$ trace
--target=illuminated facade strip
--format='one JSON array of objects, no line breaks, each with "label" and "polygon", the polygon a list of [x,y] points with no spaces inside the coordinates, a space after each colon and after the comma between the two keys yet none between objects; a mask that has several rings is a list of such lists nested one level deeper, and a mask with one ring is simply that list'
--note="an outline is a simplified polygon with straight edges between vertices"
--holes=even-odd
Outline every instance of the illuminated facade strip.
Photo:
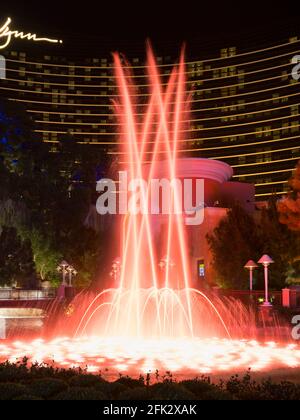
[{"label": "illuminated facade strip", "polygon": [[[280,55],[267,57],[262,59],[246,62],[234,64],[230,64],[222,67],[217,67],[206,69],[199,68],[184,72],[185,75],[190,75],[199,72],[203,73],[226,69],[233,68],[239,68],[237,67],[252,65],[268,61],[276,60],[277,59],[284,58],[288,56],[292,57],[300,51],[290,51],[292,52],[285,53]],[[82,77],[87,78],[85,77],[94,78],[111,78],[111,75],[77,75],[50,73],[37,72],[29,71],[25,71],[29,74],[34,74],[43,75],[47,74],[48,76],[71,77]],[[130,76],[123,76],[130,78],[147,78],[147,75],[143,74],[138,75],[134,74]],[[105,71],[112,71],[114,67],[110,67]],[[168,76],[170,73],[163,73],[162,76]],[[135,68],[129,65],[129,68],[133,69]],[[36,64],[41,66],[41,63]],[[174,67],[174,62],[171,66]]]},{"label": "illuminated facade strip", "polygon": [[[239,105],[239,103],[210,108],[192,109],[193,113],[198,112],[216,111],[217,110],[232,108],[237,108],[242,106],[245,107],[249,105],[255,105],[263,103],[272,101],[272,102],[286,99],[294,97],[300,95],[300,91],[295,93],[275,98],[269,98],[257,101],[246,102]],[[95,104],[67,103],[43,101],[30,100],[13,98],[9,98],[9,100],[13,101],[33,104],[37,104],[57,106],[89,107],[91,108],[96,107],[104,107],[112,109],[114,107],[110,104]],[[144,113],[135,113],[134,116],[140,116],[144,115]],[[102,115],[113,115],[111,114],[99,114]],[[62,111],[59,113],[63,114],[66,112]],[[174,113],[174,111],[170,111],[170,114]],[[80,115],[75,113],[74,115]],[[153,113],[154,116],[157,113]],[[115,115],[121,115],[120,113]]]},{"label": "illuminated facade strip", "polygon": [[268,182],[263,183],[259,183],[253,184],[256,186],[254,187],[259,187],[273,185],[284,184],[288,184],[288,180],[284,180],[280,181]]},{"label": "illuminated facade strip", "polygon": [[[234,165],[230,165],[234,168],[240,168],[248,166],[252,166],[263,165],[279,163],[291,161],[295,161],[300,159],[300,153],[299,156],[291,158],[281,159],[269,161],[257,162],[240,164]],[[240,176],[243,176],[243,174],[240,174]],[[266,151],[265,153],[267,153]],[[211,159],[210,157],[209,159]],[[213,160],[215,160],[214,158]]]},{"label": "illuminated facade strip", "polygon": [[[273,50],[294,44],[300,43],[300,40],[296,39],[298,40],[288,42],[265,48],[256,50],[252,50],[247,52],[235,54],[231,56],[227,57],[216,57],[211,59],[207,59],[199,61],[195,61],[185,62],[186,65],[194,65],[224,60],[226,59],[229,60],[243,56],[251,55]],[[69,64],[70,65],[61,65],[63,64],[58,65],[50,63],[44,63],[43,65],[47,66],[51,66],[67,68],[71,67],[77,69],[98,69],[102,70],[102,69],[106,70],[111,68],[111,66],[81,66]],[[41,64],[39,62],[23,61],[18,61],[24,64],[37,65]],[[142,69],[147,67],[142,65],[140,66],[122,66],[125,68]],[[157,64],[157,68],[166,67],[173,67],[173,64]],[[14,62],[18,62],[17,60],[9,59],[6,61]]]},{"label": "illuminated facade strip", "polygon": [[[248,72],[244,72],[241,74],[228,75],[220,77],[213,77],[206,79],[195,79],[193,76],[192,80],[187,80],[185,84],[194,84],[222,80],[232,78],[247,77],[245,76],[272,71],[281,68],[289,66],[290,67],[292,63],[288,62],[283,64],[276,66],[255,70]],[[70,87],[70,83],[48,82],[43,82],[31,80],[21,79],[16,79],[6,78],[6,82],[7,81],[37,84],[43,85],[46,84],[50,86],[57,86]],[[99,84],[95,85],[89,84],[77,84],[73,83],[71,87],[78,88],[101,88],[106,87],[113,88],[117,88],[117,85],[110,84],[108,85],[103,85]],[[138,88],[146,88],[152,86],[148,84],[140,84],[135,86]],[[7,70],[14,72],[19,72],[23,70],[11,69]],[[167,83],[162,83],[161,86],[167,86]],[[89,74],[84,77],[89,79]],[[113,75],[110,79],[114,79]],[[41,74],[45,75],[44,73]],[[0,67],[1,70],[1,64]]]},{"label": "illuminated facade strip", "polygon": [[[295,87],[297,82],[286,85],[271,87],[271,88],[254,91],[245,92],[234,95],[231,95],[216,97],[201,99],[194,99],[191,101],[192,103],[203,102],[214,101],[235,98],[239,98],[245,96],[251,96],[257,94],[278,90],[291,87]],[[111,97],[116,95],[98,94],[93,95],[75,94],[61,93],[32,91],[20,89],[9,88],[1,86],[0,87],[1,90],[28,93],[33,93],[39,95],[65,96],[69,96],[100,97]],[[144,107],[144,104],[136,104],[136,107]],[[170,102],[170,104],[175,104],[174,102]],[[121,104],[118,106],[123,107],[123,105]],[[51,102],[47,102],[45,103],[51,104]],[[185,101],[180,103],[186,103]],[[80,103],[76,105],[81,105]],[[91,105],[93,104],[88,104]]]},{"label": "illuminated facade strip", "polygon": [[292,173],[294,169],[295,168],[289,168],[287,169],[275,170],[271,171],[261,172],[252,173],[244,174],[233,175],[233,178],[249,177],[258,176],[272,175],[278,173],[284,173],[288,172]]},{"label": "illuminated facade strip", "polygon": [[265,193],[259,194],[255,194],[255,197],[263,197],[263,196],[265,197],[275,195],[283,194],[287,194],[287,191],[279,191],[281,192],[277,192],[273,193],[275,192]]},{"label": "illuminated facade strip", "polygon": [[[94,94],[76,93],[54,92],[50,92],[31,90],[18,89],[14,88],[0,87],[3,89],[14,91],[19,91],[29,93],[39,94],[52,95],[64,96],[68,96],[99,97],[110,97],[108,98],[115,97],[117,98],[121,95],[117,94]],[[252,81],[246,82],[242,82],[237,84],[229,85],[225,85],[221,87],[213,87],[205,89],[198,89],[192,90],[193,94],[204,92],[216,90],[220,90],[227,89],[235,87],[244,87],[245,85],[256,84],[272,80],[278,79],[282,79],[283,75],[278,75],[280,76],[276,76],[264,79],[260,79]],[[137,94],[131,94],[128,96],[135,97],[147,97],[151,96],[151,93],[139,93]],[[101,89],[101,86],[98,87]]]},{"label": "illuminated facade strip", "polygon": [[[300,124],[296,124],[289,127],[285,127],[273,128],[269,130],[264,130],[244,133],[232,134],[225,136],[213,136],[204,138],[184,139],[178,139],[177,142],[180,143],[202,141],[214,140],[219,139],[226,139],[229,137],[238,137],[242,135],[245,136],[254,134],[256,135],[265,133],[278,131],[285,130],[289,128],[294,128],[300,126]],[[111,133],[83,132],[78,132],[74,131],[71,135],[92,135],[90,136],[112,135]],[[45,130],[34,130],[35,132],[42,133],[67,134],[71,134],[67,131]],[[153,144],[155,141],[148,141],[143,144]],[[125,144],[125,142],[117,142],[114,144]],[[198,151],[203,149],[197,149]]]},{"label": "illuminated facade strip", "polygon": [[[203,152],[204,151],[219,150],[235,148],[241,148],[255,146],[263,145],[267,145],[271,143],[279,143],[291,140],[299,140],[299,135],[295,136],[284,138],[267,140],[248,143],[243,143],[231,145],[218,146],[210,147],[205,147],[189,149],[182,149],[180,150],[189,151],[199,151]],[[122,155],[126,154],[126,152],[118,151],[109,151],[108,154],[115,155],[122,154]]]},{"label": "illuminated facade strip", "polygon": [[[300,92],[284,96],[273,98],[272,99],[268,98],[263,100],[232,105],[228,106],[228,105],[220,107],[210,108],[193,109],[193,113],[197,113],[201,112],[217,110],[225,108],[227,109],[229,108],[246,107],[249,105],[256,105],[261,103],[268,102],[276,100],[277,102],[284,100],[300,95]],[[101,113],[102,114],[88,113],[90,114],[84,113],[61,111],[29,110],[26,111],[32,113],[52,114],[61,115],[59,114],[76,116],[99,117],[108,117],[113,115],[111,113],[107,114]],[[188,121],[204,121],[214,119],[218,119],[235,117],[249,115],[249,111],[245,113],[221,115],[216,117],[212,117],[204,119],[194,119]],[[276,111],[276,110],[288,108],[295,105],[300,105],[299,103],[292,103],[294,104],[287,105],[283,107],[277,107],[255,111],[251,111],[250,113],[253,114]],[[145,113],[135,113],[134,116],[143,116]],[[40,103],[44,104],[44,102],[32,101],[34,103]],[[9,98],[9,100],[13,101],[18,99]],[[117,117],[123,114],[113,114]],[[27,102],[29,101],[23,100],[19,100],[20,101]],[[169,114],[173,113],[171,110]],[[47,105],[49,102],[46,102]]]},{"label": "illuminated facade strip", "polygon": [[[213,130],[226,129],[243,126],[254,125],[258,125],[275,121],[288,119],[292,118],[296,118],[300,116],[300,114],[291,115],[280,117],[264,120],[260,120],[244,123],[240,123],[232,125],[218,126],[210,127],[194,128],[179,130],[179,132],[189,132],[208,131]],[[35,120],[36,123],[46,124],[77,125],[84,125],[93,126],[91,125],[100,126],[105,126],[110,125],[105,123],[89,123],[75,122],[53,121]],[[114,135],[116,132],[107,132],[106,134]],[[111,124],[119,126],[121,124]],[[152,131],[148,134],[154,134]],[[125,133],[118,133],[121,134],[127,134]]]}]

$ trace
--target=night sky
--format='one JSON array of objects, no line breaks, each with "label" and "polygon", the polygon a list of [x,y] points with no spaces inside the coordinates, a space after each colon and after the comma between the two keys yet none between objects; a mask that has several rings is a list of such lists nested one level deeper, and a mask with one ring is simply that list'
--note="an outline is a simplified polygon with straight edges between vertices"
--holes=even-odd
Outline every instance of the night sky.
[{"label": "night sky", "polygon": [[121,48],[134,50],[139,50],[143,47],[145,38],[150,37],[156,47],[163,49],[162,53],[173,52],[184,40],[193,47],[193,43],[207,45],[207,49],[216,43],[221,46],[234,40],[236,44],[239,39],[255,43],[259,41],[263,44],[262,38],[281,38],[300,27],[300,14],[296,1],[265,2],[241,1],[237,2],[229,1],[177,0],[172,2],[139,0],[139,7],[132,1],[99,0],[95,2],[83,1],[27,1],[1,0],[0,15],[4,17],[9,16],[14,19],[14,26],[25,31],[35,31],[40,34],[64,39],[64,49],[71,50],[75,48],[78,52],[99,49],[103,51]]}]

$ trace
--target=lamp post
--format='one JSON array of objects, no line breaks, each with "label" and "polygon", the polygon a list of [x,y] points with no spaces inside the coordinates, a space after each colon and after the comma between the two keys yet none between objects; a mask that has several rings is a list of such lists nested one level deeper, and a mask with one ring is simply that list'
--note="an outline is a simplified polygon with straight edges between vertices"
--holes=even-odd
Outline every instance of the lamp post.
[{"label": "lamp post", "polygon": [[67,271],[69,275],[69,287],[72,287],[72,277],[77,275],[78,274],[76,270],[73,266],[69,265],[67,268]]},{"label": "lamp post", "polygon": [[66,276],[68,271],[67,270],[69,266],[69,265],[64,259],[58,266],[56,270],[62,274],[62,285],[65,286],[67,285],[66,280]]},{"label": "lamp post", "polygon": [[265,255],[262,256],[258,262],[264,266],[264,270],[265,288],[265,300],[263,304],[263,306],[271,306],[273,305],[269,302],[268,289],[268,268],[270,264],[274,263],[274,262],[271,257],[265,254]]},{"label": "lamp post", "polygon": [[259,266],[252,260],[250,260],[245,264],[244,268],[245,268],[249,270],[249,288],[251,292],[253,289],[253,270]]},{"label": "lamp post", "polygon": [[110,274],[111,277],[113,277],[115,285],[116,286],[119,282],[121,270],[121,259],[122,258],[118,257],[116,258],[115,258],[112,264],[112,268]]}]

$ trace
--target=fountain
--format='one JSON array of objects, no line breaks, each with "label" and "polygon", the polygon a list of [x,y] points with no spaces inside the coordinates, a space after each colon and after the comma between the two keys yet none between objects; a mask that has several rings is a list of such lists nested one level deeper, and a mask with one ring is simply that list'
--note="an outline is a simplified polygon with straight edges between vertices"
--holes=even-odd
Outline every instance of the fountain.
[{"label": "fountain", "polygon": [[[213,371],[244,370],[250,367],[260,370],[281,366],[300,367],[300,350],[294,343],[277,344],[273,341],[258,341],[255,310],[247,308],[238,301],[211,296],[193,287],[191,280],[184,213],[180,212],[181,197],[176,188],[172,190],[167,213],[163,215],[163,228],[158,234],[155,225],[156,215],[138,211],[141,206],[148,210],[151,206],[151,194],[150,181],[162,170],[171,179],[176,179],[180,174],[179,158],[185,146],[185,133],[189,120],[191,93],[186,90],[184,55],[182,51],[179,63],[173,69],[166,84],[162,83],[152,50],[148,45],[147,64],[149,91],[147,104],[137,102],[139,95],[135,87],[129,65],[123,62],[119,54],[114,54],[115,78],[119,91],[114,105],[120,128],[119,137],[120,151],[129,179],[146,180],[146,188],[140,188],[139,201],[135,195],[130,201],[129,209],[123,217],[120,225],[121,247],[118,268],[114,273],[114,282],[119,284],[98,294],[86,292],[76,296],[72,304],[75,310],[71,317],[62,321],[54,331],[55,338],[0,344],[0,359],[15,360],[25,354],[33,361],[46,362],[53,359],[58,366],[66,367],[86,365],[91,372],[104,368],[132,374],[158,369],[189,373],[194,375]],[[205,171],[212,173],[214,168],[226,164],[204,161]],[[194,209],[201,209],[201,202],[195,202]]]}]

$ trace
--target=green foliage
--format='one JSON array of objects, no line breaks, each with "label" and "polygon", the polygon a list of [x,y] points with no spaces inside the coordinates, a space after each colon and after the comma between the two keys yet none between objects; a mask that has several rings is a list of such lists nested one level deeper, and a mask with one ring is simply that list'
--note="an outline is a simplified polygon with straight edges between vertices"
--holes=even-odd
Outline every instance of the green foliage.
[{"label": "green foliage", "polygon": [[66,390],[68,386],[67,383],[60,379],[54,378],[46,378],[42,379],[35,380],[30,384],[29,388],[30,394],[28,395],[33,395],[41,398],[45,398],[47,399],[57,394]]},{"label": "green foliage", "polygon": [[145,388],[138,387],[138,388],[129,389],[124,391],[121,394],[120,392],[119,399],[122,400],[129,400],[133,401],[140,400],[146,400],[150,398],[151,392],[149,392],[149,389]]},{"label": "green foliage", "polygon": [[[8,362],[0,364],[0,400],[109,400],[223,400],[300,400],[300,384],[287,381],[274,382],[269,379],[263,379],[257,382],[251,378],[250,370],[243,376],[236,375],[227,380],[222,380],[218,383],[212,383],[209,377],[202,377],[178,382],[174,381],[170,373],[161,377],[169,378],[159,382],[160,374],[147,375],[146,382],[143,378],[135,379],[125,376],[114,382],[108,382],[98,375],[87,374],[86,370],[76,369],[59,369],[52,366],[36,364],[32,366],[27,366],[27,361],[25,358],[21,363],[13,364]],[[153,384],[149,383],[153,380],[159,381]]]},{"label": "green foliage", "polygon": [[[239,289],[244,289],[248,288],[249,274],[244,268],[245,263],[252,258],[256,262],[263,254],[267,254],[271,256],[275,262],[270,268],[270,287],[273,289],[279,289],[285,287],[292,269],[295,276],[297,272],[295,259],[300,253],[300,238],[296,233],[292,232],[284,225],[280,223],[275,201],[272,199],[269,203],[268,207],[262,210],[254,216],[250,215],[238,205],[234,205],[228,212],[228,217],[222,220],[219,225],[212,234],[207,237],[213,254],[213,266],[217,274],[217,278],[219,285],[226,288]],[[254,274],[256,281],[256,288],[263,287],[263,274],[262,270],[256,270]]]},{"label": "green foliage", "polygon": [[93,387],[98,384],[103,382],[103,380],[98,376],[90,374],[83,374],[81,375],[77,375],[71,378],[69,382],[69,383],[71,386],[80,387]]},{"label": "green foliage", "polygon": [[12,399],[22,395],[26,393],[26,387],[16,383],[0,383],[0,401],[7,400],[12,400]]},{"label": "green foliage", "polygon": [[106,400],[107,398],[108,397],[101,392],[93,389],[94,388],[78,387],[73,387],[75,388],[70,388],[67,390],[59,394],[55,397],[53,397],[53,400],[90,400],[88,401],[97,400]]},{"label": "green foliage", "polygon": [[151,387],[151,392],[153,396],[154,399],[169,400],[191,400],[195,399],[195,395],[185,387],[183,385],[171,382],[163,382],[165,383],[160,383],[156,384]]},{"label": "green foliage", "polygon": [[49,146],[35,138],[32,129],[32,123],[26,112],[17,105],[1,100],[0,105],[0,137],[2,141],[0,145],[0,174],[2,182],[0,188],[0,227],[15,228],[22,240],[30,243],[33,255],[34,265],[37,276],[44,280],[50,280],[54,286],[60,280],[56,271],[57,265],[61,259],[66,259],[79,271],[76,281],[77,285],[87,287],[96,276],[105,250],[105,237],[89,228],[84,223],[95,198],[96,176],[99,166],[107,167],[109,163],[107,159],[93,150],[79,144],[74,136],[69,134],[59,139],[58,153],[49,153]]},{"label": "green foliage", "polygon": [[28,240],[22,241],[15,228],[3,226],[0,236],[0,285],[4,285],[11,286],[15,283],[24,287],[32,285],[35,281],[35,272],[32,251],[30,242]]},{"label": "green foliage", "polygon": [[283,198],[278,202],[277,206],[280,218],[280,222],[288,227],[291,231],[300,232],[300,161],[299,161],[293,175],[289,181],[290,192]]},{"label": "green foliage", "polygon": [[220,222],[219,226],[214,231],[207,239],[210,245],[213,255],[213,266],[218,276],[217,280],[220,286],[227,288],[240,289],[246,289],[249,283],[248,274],[244,268],[245,263],[250,259],[259,259],[262,246],[262,239],[259,235],[258,227],[252,217],[239,205],[235,204],[228,212],[228,216]]}]

